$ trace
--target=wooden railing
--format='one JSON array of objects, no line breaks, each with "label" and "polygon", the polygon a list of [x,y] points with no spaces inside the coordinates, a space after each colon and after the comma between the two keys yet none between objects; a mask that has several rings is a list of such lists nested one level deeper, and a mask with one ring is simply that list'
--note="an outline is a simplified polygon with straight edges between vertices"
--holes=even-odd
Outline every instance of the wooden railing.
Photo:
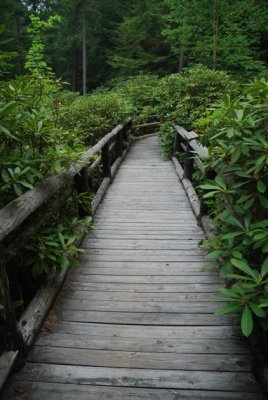
[{"label": "wooden railing", "polygon": [[[193,186],[192,181],[194,169],[194,164],[199,169],[204,179],[205,180],[214,178],[216,174],[213,170],[205,166],[205,161],[207,160],[209,153],[207,148],[200,144],[198,134],[193,131],[189,132],[180,126],[175,124],[173,124],[175,131],[174,149],[173,150],[174,155],[172,158],[176,171],[185,190],[197,219],[204,229],[207,237],[211,236],[213,231],[213,227],[210,220],[207,215],[207,209],[202,200],[200,200]],[[184,152],[184,157],[183,168],[175,155],[177,153],[181,153]]]},{"label": "wooden railing", "polygon": [[[129,117],[106,135],[95,145],[88,150],[79,162],[74,163],[70,168],[62,173],[51,176],[40,183],[33,189],[12,201],[0,210],[0,247],[1,251],[0,266],[0,355],[0,386],[15,359],[18,365],[24,362],[24,357],[52,302],[66,275],[66,270],[54,279],[54,285],[49,285],[41,288],[22,316],[19,322],[17,322],[9,291],[9,282],[7,274],[7,264],[17,251],[47,223],[64,204],[71,193],[70,184],[66,190],[66,184],[73,181],[73,187],[80,193],[92,193],[93,190],[89,170],[101,165],[103,170],[103,180],[93,199],[89,213],[93,216],[106,190],[115,174],[127,151],[128,140],[127,135],[133,121]],[[82,209],[78,212],[83,216],[86,211]],[[49,210],[44,209],[49,200]],[[100,153],[99,157],[93,161],[93,157]]]}]

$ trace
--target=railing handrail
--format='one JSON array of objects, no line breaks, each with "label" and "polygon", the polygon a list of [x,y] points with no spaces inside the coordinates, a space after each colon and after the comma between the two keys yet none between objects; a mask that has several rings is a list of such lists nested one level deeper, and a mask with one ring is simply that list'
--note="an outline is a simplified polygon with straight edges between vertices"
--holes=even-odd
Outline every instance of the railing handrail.
[{"label": "railing handrail", "polygon": [[191,149],[191,151],[194,151],[201,161],[205,161],[208,157],[209,152],[207,147],[203,146],[199,141],[199,136],[196,132],[192,131],[189,132],[180,126],[176,124],[173,124],[173,126],[176,131],[176,132],[184,142],[188,143]]},{"label": "railing handrail", "polygon": [[86,163],[90,161],[91,157],[95,155],[99,152],[114,138],[120,133],[131,126],[132,119],[129,116],[125,121],[118,125],[110,132],[103,137],[99,142],[89,149],[79,162],[74,163],[69,169],[70,170],[60,173],[61,174],[56,173],[50,176],[38,184],[33,189],[26,192],[22,195],[9,203],[0,210],[0,242],[9,234],[17,228],[33,213],[55,193],[64,186],[65,183],[73,178],[82,170]]}]

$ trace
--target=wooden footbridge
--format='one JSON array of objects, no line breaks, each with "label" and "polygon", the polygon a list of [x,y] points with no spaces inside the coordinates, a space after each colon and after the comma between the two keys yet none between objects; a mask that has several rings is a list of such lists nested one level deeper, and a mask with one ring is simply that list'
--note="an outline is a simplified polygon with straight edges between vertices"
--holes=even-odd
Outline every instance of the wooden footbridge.
[{"label": "wooden footbridge", "polygon": [[214,316],[214,312],[219,303],[209,297],[223,284],[216,272],[201,272],[202,267],[207,264],[204,251],[198,245],[204,236],[172,162],[161,157],[157,137],[150,137],[133,143],[113,182],[109,187],[95,215],[96,229],[85,237],[82,246],[87,250],[80,258],[80,269],[70,272],[28,356],[25,366],[17,373],[11,375],[5,386],[2,396],[3,400],[179,400],[255,400],[263,399],[262,391],[252,373],[252,356],[248,342],[241,337],[231,318]]}]

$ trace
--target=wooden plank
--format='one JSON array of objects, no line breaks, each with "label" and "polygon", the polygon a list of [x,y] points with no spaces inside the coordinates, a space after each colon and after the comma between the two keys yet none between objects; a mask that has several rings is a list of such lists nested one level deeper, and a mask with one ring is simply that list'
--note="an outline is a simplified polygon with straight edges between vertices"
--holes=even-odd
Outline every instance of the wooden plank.
[{"label": "wooden plank", "polygon": [[201,263],[194,263],[187,269],[188,264],[184,262],[185,268],[182,263],[179,268],[175,266],[166,266],[153,267],[151,263],[139,263],[131,262],[127,263],[111,262],[112,263],[104,262],[94,262],[86,261],[80,263],[79,271],[76,275],[71,272],[70,279],[74,281],[85,281],[90,280],[92,275],[116,275],[125,276],[129,275],[150,276],[154,276],[155,281],[158,279],[164,283],[173,278],[174,282],[177,282],[178,277],[185,277],[185,279],[189,278],[189,284],[191,281],[191,277],[200,277],[201,281],[207,276],[218,276],[218,271],[214,270],[212,271],[203,271],[202,269],[206,263],[204,263],[202,267]]},{"label": "wooden plank", "polygon": [[[181,276],[185,275],[185,277],[193,275],[196,276],[216,275],[218,273],[216,268],[210,271],[209,270],[203,271],[203,269],[207,264],[204,260],[195,262],[157,262],[137,262],[129,260],[125,262],[113,261],[94,261],[86,260],[84,261],[80,260],[80,265],[79,272],[77,275],[79,281],[79,275],[137,275],[142,276],[146,275],[163,276]],[[69,272],[73,277],[73,271]]]},{"label": "wooden plank", "polygon": [[28,362],[36,363],[70,365],[77,365],[103,367],[118,368],[139,368],[160,370],[162,369],[166,370],[215,371],[231,371],[250,372],[251,368],[252,356],[246,355],[203,354],[160,353],[136,352],[97,350],[78,349],[41,346],[35,346],[32,350],[28,358]]},{"label": "wooden plank", "polygon": [[160,352],[171,353],[175,352],[187,354],[203,353],[212,354],[251,354],[250,350],[245,339],[241,338],[225,339],[224,341],[220,338],[211,339],[197,338],[174,338],[176,339],[168,338],[163,339],[155,338],[143,338],[143,339],[132,337],[123,339],[115,336],[109,338],[100,336],[62,333],[56,333],[52,332],[41,332],[36,342],[36,346],[43,346],[84,349],[96,349],[116,351],[147,352],[158,353]]},{"label": "wooden plank", "polygon": [[135,231],[141,233],[159,233],[157,234],[165,233],[182,234],[186,233],[188,235],[192,233],[197,233],[202,234],[205,239],[204,232],[198,225],[190,225],[185,226],[180,224],[170,225],[164,224],[132,223],[128,224],[122,223],[121,224],[117,223],[106,223],[102,221],[101,223],[96,222],[96,226],[99,231],[109,231],[113,230],[115,233],[120,232],[126,233]]},{"label": "wooden plank", "polygon": [[119,325],[86,323],[82,323],[62,321],[55,321],[53,324],[53,332],[62,333],[81,334],[85,335],[88,334],[96,336],[100,335],[103,337],[109,337],[114,336],[126,338],[128,337],[143,338],[156,338],[164,340],[166,338],[201,338],[220,339],[239,337],[240,333],[238,328],[227,326],[202,326],[198,327],[178,326],[173,327],[149,326],[127,325]]},{"label": "wooden plank", "polygon": [[62,309],[96,311],[104,311],[135,312],[159,312],[166,313],[166,312],[195,314],[196,313],[214,313],[218,307],[222,306],[222,302],[197,302],[193,301],[191,302],[187,301],[167,302],[156,301],[138,302],[133,301],[128,302],[108,301],[100,301],[76,300],[72,300],[59,298],[58,304]]},{"label": "wooden plank", "polygon": [[153,261],[158,262],[175,262],[173,261],[182,262],[195,262],[204,261],[204,257],[201,252],[200,254],[196,253],[189,255],[189,252],[182,252],[180,253],[163,255],[163,252],[161,255],[152,253],[148,255],[144,253],[138,253],[137,255],[137,251],[127,252],[123,254],[114,254],[110,251],[105,251],[107,252],[93,254],[92,251],[90,255],[86,253],[80,256],[80,260],[87,261],[85,260],[96,261],[113,261],[122,262],[120,261],[126,262],[130,261],[141,262]]},{"label": "wooden plank", "polygon": [[[87,283],[85,287],[87,291],[96,291],[108,292],[112,291],[132,293],[133,292],[144,293],[142,292],[157,293],[173,293],[177,294],[182,293],[200,292],[205,293],[210,293],[216,292],[219,287],[223,286],[217,283],[203,284],[196,283],[188,284],[174,284],[170,283],[168,284],[132,283],[123,283],[119,281],[123,280],[117,277],[113,283],[100,282],[96,283]],[[79,285],[74,285],[74,289],[77,290]],[[81,293],[80,295],[86,296],[86,294]],[[130,276],[127,277],[130,278]]]},{"label": "wooden plank", "polygon": [[27,363],[24,368],[20,373],[15,375],[15,379],[19,381],[40,381],[40,375],[43,382],[74,384],[85,384],[90,385],[113,386],[140,387],[182,389],[215,390],[242,391],[250,393],[259,393],[260,389],[251,373],[246,373],[207,371],[180,371],[174,370],[168,371],[162,370],[138,369],[116,368],[73,366],[69,366],[49,364],[43,364]]},{"label": "wooden plank", "polygon": [[117,240],[113,238],[114,239],[100,239],[96,240],[92,238],[88,238],[84,240],[83,245],[87,247],[91,250],[95,249],[130,250],[149,250],[158,249],[161,247],[162,250],[191,250],[198,249],[198,245],[199,241],[182,241],[174,239],[175,240],[168,240],[162,239],[160,244],[158,239],[158,241],[150,240],[151,239],[143,240],[131,240],[121,239]]},{"label": "wooden plank", "polygon": [[115,232],[111,229],[112,230],[103,230],[99,229],[93,233],[87,238],[100,239],[110,239],[111,237],[114,239],[122,239],[141,240],[145,241],[146,240],[162,241],[169,240],[179,240],[183,242],[188,241],[194,241],[199,245],[200,240],[204,239],[204,235],[202,234],[188,232],[184,233],[164,232],[161,234],[156,232],[151,234],[149,231],[139,232],[135,231]]},{"label": "wooden plank", "polygon": [[[163,302],[193,301],[212,302],[217,301],[211,297],[215,295],[213,289],[209,292],[188,291],[182,292],[165,292],[137,291],[132,290],[132,292],[116,290],[118,291],[102,290],[89,290],[87,286],[83,287],[79,281],[76,285],[70,285],[63,290],[61,298],[77,300],[116,301],[131,301]],[[223,301],[221,296],[217,302]]]},{"label": "wooden plank", "polygon": [[214,326],[231,325],[232,321],[232,317],[220,317],[213,314],[194,314],[172,313],[155,313],[111,312],[89,311],[81,311],[63,310],[59,309],[56,313],[57,320],[65,321],[99,323],[122,324],[150,325],[165,326]]},{"label": "wooden plank", "polygon": [[[84,384],[69,384],[67,385],[59,383],[20,381],[13,381],[10,386],[5,391],[5,398],[11,400],[16,400],[20,399],[25,400],[49,400],[47,399],[59,400],[121,400],[195,400],[265,400],[261,394],[244,392],[203,391],[163,389],[121,387],[82,385]],[[20,394],[15,392],[18,387],[24,388],[25,392]]]},{"label": "wooden plank", "polygon": [[9,351],[0,355],[0,393],[2,389],[8,376],[10,373],[15,362],[16,358],[18,354],[18,351]]},{"label": "wooden plank", "polygon": [[[146,284],[159,284],[164,285],[168,284],[170,285],[167,290],[174,288],[174,285],[202,284],[224,284],[224,280],[217,275],[192,275],[187,276],[183,275],[176,276],[170,275],[166,276],[149,275],[139,275],[139,270],[135,270],[135,274],[131,275],[125,275],[123,269],[121,269],[121,274],[116,275],[114,276],[110,270],[106,271],[106,275],[98,275],[98,270],[93,271],[93,274],[89,276],[86,276],[78,274],[73,274],[70,276],[71,280],[64,287],[69,287],[71,286],[75,289],[81,290],[83,286],[86,288],[88,284],[97,283],[132,283],[137,284],[137,283],[145,285]],[[165,291],[165,287],[158,291],[160,292]],[[135,284],[132,288],[136,288]],[[195,289],[194,291],[199,291]],[[182,291],[182,293],[186,291]]]}]

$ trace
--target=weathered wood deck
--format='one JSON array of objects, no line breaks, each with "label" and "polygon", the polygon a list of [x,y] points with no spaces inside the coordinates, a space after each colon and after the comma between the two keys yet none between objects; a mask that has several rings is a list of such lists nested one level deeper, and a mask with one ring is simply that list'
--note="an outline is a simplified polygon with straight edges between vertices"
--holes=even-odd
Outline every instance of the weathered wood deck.
[{"label": "weathered wood deck", "polygon": [[3,400],[127,400],[201,400],[237,399],[250,400],[262,399],[261,390],[251,373],[252,363],[249,345],[240,336],[229,317],[216,317],[213,313],[218,303],[209,298],[222,283],[215,272],[200,272],[201,268],[207,263],[202,250],[197,247],[204,235],[196,220],[171,162],[162,159],[157,139],[152,137],[133,144],[131,150],[108,191],[96,215],[98,229],[86,237],[83,245],[88,251],[81,256],[81,266],[78,271],[70,273],[57,301],[46,321],[22,371],[11,377],[2,396]]}]

